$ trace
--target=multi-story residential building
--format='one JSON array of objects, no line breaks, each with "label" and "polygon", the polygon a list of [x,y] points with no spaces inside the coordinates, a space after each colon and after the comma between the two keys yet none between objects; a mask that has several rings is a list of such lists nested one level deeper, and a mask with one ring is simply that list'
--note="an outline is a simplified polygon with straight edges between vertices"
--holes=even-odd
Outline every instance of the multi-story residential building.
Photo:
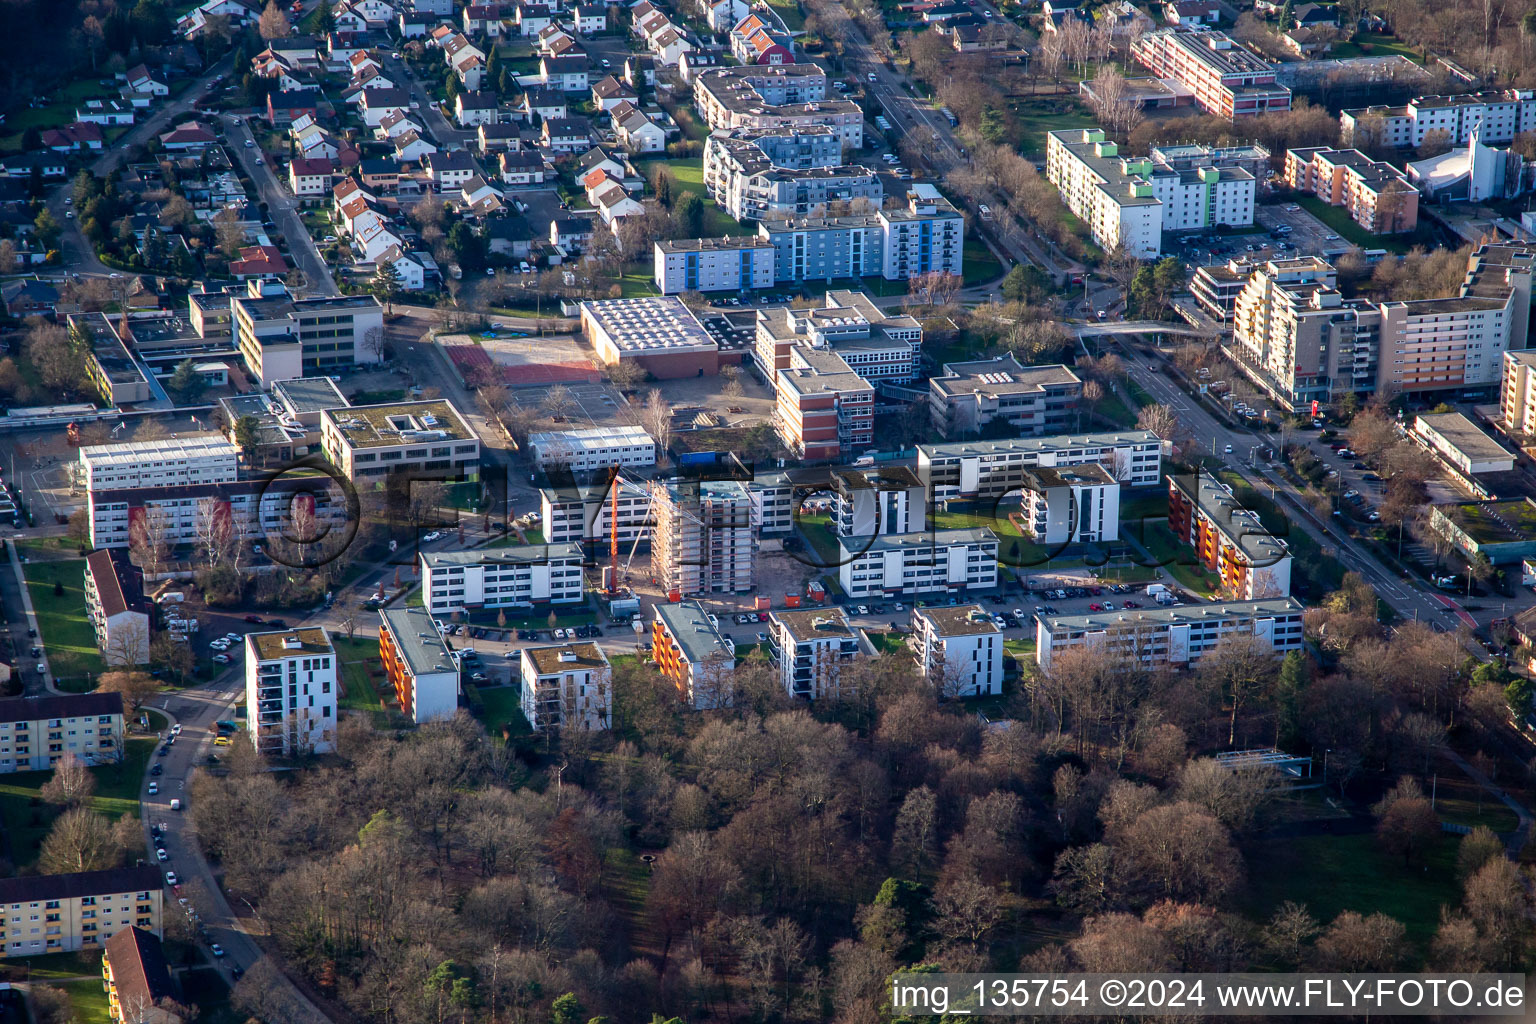
[{"label": "multi-story residential building", "polygon": [[558,486],[540,488],[540,524],[546,540],[552,543],[580,544],[584,542],[607,544],[614,534],[614,513],[617,512],[617,536],[620,543],[634,547],[637,540],[650,538],[652,496],[649,486],[621,474],[612,481],[603,476],[591,482],[562,483]]},{"label": "multi-story residential building", "polygon": [[420,556],[425,607],[437,616],[446,616],[457,610],[543,607],[577,603],[583,600],[583,554],[578,544],[546,543],[459,552],[424,553]]},{"label": "multi-story residential building", "polygon": [[863,631],[851,625],[840,607],[770,612],[769,640],[771,655],[777,666],[781,684],[790,696],[810,700],[825,698],[837,699],[852,696],[852,680],[843,678],[849,674],[849,666],[861,656],[872,656],[876,651]]},{"label": "multi-story residential building", "polygon": [[1169,529],[1180,541],[1192,545],[1201,564],[1218,574],[1223,588],[1237,600],[1252,601],[1289,596],[1291,587],[1291,555],[1287,545],[1263,526],[1257,514],[1240,506],[1227,486],[1215,478],[1202,473],[1193,476],[1169,476]]},{"label": "multi-story residential building", "polygon": [[1107,249],[1119,246],[1141,259],[1160,256],[1162,232],[1252,225],[1257,180],[1241,163],[1248,158],[1249,146],[1231,151],[1203,148],[1205,162],[1196,162],[1180,149],[1181,163],[1194,165],[1173,167],[1157,154],[1136,158],[1119,155],[1117,144],[1108,140],[1102,128],[1058,130],[1047,135],[1047,175],[1069,209],[1088,224],[1096,242]]},{"label": "multi-story residential building", "polygon": [[933,501],[957,498],[996,498],[1023,488],[1025,471],[1035,468],[1063,468],[1094,464],[1102,466],[1124,487],[1145,487],[1159,484],[1162,474],[1162,457],[1169,451],[1170,445],[1147,430],[996,440],[982,440],[918,446],[918,476],[925,481]]},{"label": "multi-story residential building", "polygon": [[106,405],[113,406],[151,401],[153,395],[146,375],[120,338],[106,314],[99,312],[69,314],[67,320],[70,336],[85,353],[84,368],[97,395]]},{"label": "multi-story residential building", "polygon": [[148,603],[143,597],[140,574],[129,562],[123,549],[101,548],[86,556],[84,574],[84,604],[95,633],[97,646],[109,666],[136,666],[148,663],[152,622]]},{"label": "multi-story residential building", "polygon": [[452,718],[456,712],[460,685],[460,671],[430,612],[423,607],[402,607],[380,608],[380,655],[383,668],[403,714],[417,724]]},{"label": "multi-story residential building", "polygon": [[73,755],[88,765],[119,763],[124,755],[124,708],[121,695],[114,692],[92,692],[83,694],[61,694],[0,702],[0,773],[51,769],[66,756]]},{"label": "multi-story residential building", "polygon": [[580,316],[583,333],[602,365],[611,366],[627,361],[640,366],[658,380],[717,375],[719,366],[719,345],[687,307],[675,296],[659,296],[650,298],[587,300],[580,303]]},{"label": "multi-story residential building", "polygon": [[1073,615],[1038,615],[1036,661],[1041,668],[1049,672],[1055,656],[1067,650],[1093,647],[1141,668],[1194,666],[1227,635],[1254,636],[1267,644],[1277,657],[1303,647],[1303,605],[1292,597]]},{"label": "multi-story residential building", "polygon": [[890,280],[906,280],[932,272],[960,274],[963,259],[964,220],[958,209],[927,185],[909,189],[906,208],[887,208],[865,215],[778,218],[758,222],[759,237],[768,240],[774,247],[774,284],[853,279],[878,275]]},{"label": "multi-story residential building", "polygon": [[1336,391],[1374,391],[1378,367],[1378,331],[1357,306],[1344,304],[1333,266],[1317,256],[1270,260],[1253,268],[1233,304],[1233,349],[1246,376],[1263,381],[1264,388],[1291,412],[1308,406],[1312,400],[1327,403]]},{"label": "multi-story residential building", "polygon": [[652,657],[660,673],[677,687],[679,697],[695,708],[708,709],[729,706],[732,695],[731,679],[736,662],[734,641],[721,632],[718,617],[704,609],[699,601],[686,601],[681,603],[657,602],[651,633]]},{"label": "multi-story residential building", "polygon": [[1313,147],[1288,151],[1283,174],[1283,182],[1295,190],[1316,195],[1333,206],[1343,207],[1357,224],[1374,234],[1389,234],[1413,231],[1417,228],[1419,193],[1397,168],[1387,162],[1374,160],[1357,150]]},{"label": "multi-story residential building", "polygon": [[287,757],[329,753],[336,750],[339,665],[335,649],[325,628],[304,627],[295,629],[248,633],[245,638],[245,665],[247,724],[254,747],[264,754]]},{"label": "multi-story residential building", "polygon": [[138,536],[145,542],[174,548],[180,545],[230,540],[235,541],[323,536],[325,530],[294,520],[297,513],[312,517],[315,524],[334,525],[346,520],[348,499],[340,484],[328,477],[289,474],[273,478],[247,478],[227,483],[93,490],[87,495],[87,509],[93,547],[129,548]]},{"label": "multi-story residential building", "polygon": [[147,929],[131,925],[117,930],[103,945],[102,980],[108,999],[109,1019],[117,1024],[180,1024],[183,1018],[167,1007],[181,995],[172,981],[159,938]]},{"label": "multi-story residential building", "polygon": [[745,485],[736,481],[680,481],[652,482],[652,569],[666,592],[685,597],[708,593],[744,593],[756,585],[756,555],[759,536],[753,513],[753,502]]},{"label": "multi-story residential building", "polygon": [[1056,468],[1035,468],[1024,472],[1022,499],[1023,520],[1027,531],[1037,542],[1053,546],[1074,543],[1107,543],[1118,539],[1120,484],[1101,465],[1091,463],[1080,466]]},{"label": "multi-story residential building", "polygon": [[617,467],[634,468],[652,466],[656,464],[656,442],[644,428],[637,426],[597,427],[565,431],[533,433],[528,438],[527,443],[537,466],[546,470],[555,466],[567,467],[574,473],[592,472]]},{"label": "multi-story residential building", "polygon": [[658,241],[654,243],[654,281],[663,295],[672,295],[687,291],[747,291],[772,287],[775,282],[774,244],[760,237],[728,236],[720,238],[704,238]]},{"label": "multi-story residential building", "polygon": [[855,538],[916,533],[924,529],[927,517],[927,490],[913,470],[898,465],[870,471],[835,469],[829,475],[832,494],[832,524],[837,537]]},{"label": "multi-story residential building", "polygon": [[[862,201],[871,209],[878,209],[884,191],[874,169],[842,163],[839,135],[824,126],[812,128],[780,128],[712,134],[706,142],[703,159],[703,181],[712,200],[739,221],[759,221],[781,216],[817,216],[832,212],[832,205]],[[806,138],[831,145],[800,144]]]},{"label": "multi-story residential building", "polygon": [[813,350],[834,354],[846,369],[873,383],[909,384],[919,375],[923,327],[916,319],[906,314],[888,315],[864,293],[850,290],[827,291],[823,306],[807,309],[777,308],[758,311],[754,355],[758,368],[772,385],[776,373],[791,368],[796,350]]},{"label": "multi-story residential building", "polygon": [[1002,693],[1004,637],[990,614],[978,604],[951,607],[914,607],[911,614],[912,642],[916,649],[919,671],[941,698],[972,697]]},{"label": "multi-story residential building", "polygon": [[896,535],[882,535],[869,538],[839,538],[838,581],[849,598],[911,596],[935,593],[955,594],[996,588],[998,577],[998,538],[989,528],[935,530]]},{"label": "multi-story residential building", "polygon": [[[284,295],[236,296],[232,301],[236,343],[244,362],[259,386],[266,388],[276,381],[330,373],[353,365],[378,363],[383,358],[383,308],[372,295],[296,298]],[[252,281],[253,290],[261,283]]]},{"label": "multi-story residential building", "polygon": [[161,487],[225,483],[238,479],[239,448],[217,433],[139,442],[125,442],[81,447],[78,454],[82,484],[87,491]]},{"label": "multi-story residential building", "polygon": [[1536,89],[1507,89],[1499,91],[1454,95],[1421,95],[1398,107],[1380,106],[1346,109],[1340,113],[1342,137],[1352,145],[1370,148],[1385,146],[1400,148],[1419,148],[1431,131],[1443,133],[1446,142],[1453,146],[1467,143],[1475,126],[1480,128],[1481,140],[1487,143],[1510,143],[1519,134],[1536,131]]},{"label": "multi-story residential building", "polygon": [[419,473],[435,479],[474,480],[479,475],[480,449],[478,434],[447,399],[428,400],[328,409],[321,412],[321,446],[327,458],[355,482],[369,481],[399,472]]},{"label": "multi-story residential building", "polygon": [[1275,67],[1235,42],[1226,33],[1210,30],[1186,31],[1169,28],[1146,33],[1132,45],[1131,56],[1158,78],[1173,80],[1191,92],[1195,104],[1210,113],[1233,120],[1291,108],[1291,91],[1277,82]]},{"label": "multi-story residential building", "polygon": [[908,191],[906,208],[883,208],[875,215],[881,229],[881,276],[888,280],[907,280],[931,273],[962,274],[964,238],[964,219],[960,212],[931,185],[916,185]]},{"label": "multi-story residential building", "polygon": [[944,364],[942,374],[929,379],[929,406],[932,425],[946,439],[978,434],[998,419],[1005,420],[1015,435],[1059,434],[1065,431],[1082,395],[1082,381],[1064,364],[1022,367],[1010,353],[993,359]]},{"label": "multi-story residential building", "polygon": [[1526,439],[1536,435],[1536,351],[1512,351],[1503,353],[1499,424],[1504,432],[1517,439]]},{"label": "multi-story residential building", "polygon": [[695,104],[706,124],[713,130],[827,126],[836,131],[847,149],[862,149],[863,109],[846,99],[829,99],[829,83],[825,71],[815,63],[712,68],[700,72],[694,82]]},{"label": "multi-story residential building", "polygon": [[772,375],[776,398],[772,421],[778,434],[788,448],[806,461],[835,459],[864,450],[873,443],[874,386],[832,350],[800,346],[791,347],[787,366]]},{"label": "multi-story residential building", "polygon": [[137,927],[157,936],[161,935],[163,883],[158,867],[143,866],[64,874],[19,876],[0,879],[0,938],[6,958],[99,949],[122,929]]},{"label": "multi-story residential building", "polygon": [[591,641],[559,645],[526,647],[520,653],[520,708],[534,731],[568,728],[589,731],[606,730],[610,724],[613,700],[610,663],[601,648]]},{"label": "multi-story residential building", "polygon": [[1225,263],[1204,265],[1197,268],[1191,280],[1190,290],[1197,303],[1211,318],[1223,323],[1230,321],[1233,317],[1237,299],[1253,274],[1257,264],[1245,257],[1233,257]]}]

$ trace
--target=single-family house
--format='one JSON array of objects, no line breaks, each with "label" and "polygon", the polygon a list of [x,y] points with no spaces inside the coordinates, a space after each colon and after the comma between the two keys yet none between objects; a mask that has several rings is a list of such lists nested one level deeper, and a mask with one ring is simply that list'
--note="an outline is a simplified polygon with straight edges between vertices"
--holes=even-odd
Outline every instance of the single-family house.
[{"label": "single-family house", "polygon": [[551,23],[554,17],[551,7],[547,4],[523,2],[517,4],[515,19],[520,35],[526,38],[536,36],[538,32]]},{"label": "single-family house", "polygon": [[384,115],[374,132],[376,138],[383,140],[392,140],[409,131],[424,132],[424,121],[415,111],[395,109]]},{"label": "single-family house", "polygon": [[609,31],[609,21],[607,8],[605,4],[593,4],[591,5],[577,5],[574,9],[574,26],[577,33],[583,36],[590,36]]},{"label": "single-family house", "polygon": [[465,128],[494,123],[498,120],[499,106],[497,95],[488,91],[459,92],[455,100],[455,118],[459,125]]},{"label": "single-family house", "polygon": [[393,265],[397,273],[403,291],[420,291],[425,289],[429,265],[434,272],[437,268],[436,262],[425,252],[408,252],[398,245],[389,247],[380,254],[376,261],[378,265]]},{"label": "single-family house", "polygon": [[296,158],[289,164],[289,182],[291,190],[296,197],[322,196],[329,193],[336,171],[333,161],[326,158],[307,159],[303,158]]},{"label": "single-family house", "polygon": [[360,225],[353,238],[353,247],[366,261],[373,262],[392,247],[404,247],[405,241],[400,229],[392,223],[382,218],[377,218]]},{"label": "single-family house", "polygon": [[475,174],[460,186],[459,205],[461,211],[469,211],[482,217],[495,213],[505,208],[504,196],[502,192],[479,174]]},{"label": "single-family house", "polygon": [[1178,26],[1216,25],[1220,19],[1220,10],[1218,5],[1210,0],[1168,0],[1163,6],[1164,17],[1168,24]]},{"label": "single-family house", "polygon": [[607,111],[620,102],[638,102],[638,96],[633,89],[610,74],[600,80],[592,86],[592,94],[594,105],[601,111]]},{"label": "single-family house", "polygon": [[630,153],[653,153],[664,152],[666,144],[666,131],[643,112],[636,109],[615,126],[619,140]]},{"label": "single-family house", "polygon": [[500,152],[498,162],[500,179],[506,185],[518,187],[543,185],[553,172],[544,155],[536,151],[518,150]]},{"label": "single-family house", "polygon": [[588,217],[556,217],[551,220],[549,238],[550,244],[570,252],[579,252],[591,243],[595,232],[594,221]]},{"label": "single-family house", "polygon": [[676,26],[670,26],[655,37],[651,42],[651,48],[659,63],[668,67],[676,67],[684,53],[694,49],[693,45]]},{"label": "single-family house", "polygon": [[436,152],[426,155],[422,165],[428,172],[440,192],[458,188],[470,179],[480,173],[471,154],[462,150]]},{"label": "single-family house", "polygon": [[217,136],[206,128],[195,122],[187,122],[159,136],[159,141],[163,150],[170,151],[182,151],[196,149],[217,144]]},{"label": "single-family house", "polygon": [[229,264],[229,273],[236,281],[261,280],[282,280],[291,270],[282,253],[276,246],[268,245],[243,247],[239,250],[238,259]]},{"label": "single-family house", "polygon": [[306,88],[282,91],[270,94],[267,99],[266,116],[270,126],[287,126],[297,117],[306,114],[318,119],[320,96],[318,90]]},{"label": "single-family house", "polygon": [[568,101],[565,93],[556,89],[532,88],[523,94],[519,111],[525,120],[531,120],[534,114],[540,119],[561,118],[568,117]]},{"label": "single-family house", "polygon": [[476,135],[478,147],[483,154],[514,148],[519,145],[521,130],[516,124],[483,123],[478,126]]},{"label": "single-family house", "polygon": [[576,92],[583,93],[590,88],[590,61],[585,56],[545,57],[540,58],[540,74],[546,87],[568,93]]},{"label": "single-family house", "polygon": [[631,197],[623,187],[615,183],[611,183],[595,195],[593,202],[603,222],[616,230],[617,222],[623,218],[642,215],[644,211],[643,205]]},{"label": "single-family house", "polygon": [[437,17],[429,13],[414,10],[399,12],[396,21],[396,26],[402,40],[423,39],[427,38],[431,29],[437,22]]},{"label": "single-family house", "polygon": [[131,92],[147,94],[157,97],[163,97],[169,95],[169,87],[163,80],[163,76],[152,74],[146,66],[141,63],[127,71],[125,77],[126,88]]},{"label": "single-family house", "polygon": [[131,105],[121,100],[111,99],[106,100],[91,99],[76,109],[75,116],[77,122],[93,123],[104,126],[132,125],[135,121],[135,110]]},{"label": "single-family house", "polygon": [[57,129],[46,129],[40,133],[43,148],[56,153],[73,152],[104,149],[104,134],[99,124],[87,122],[76,122]]},{"label": "single-family house", "polygon": [[374,158],[361,161],[358,167],[358,172],[364,186],[382,195],[391,194],[398,189],[401,173],[400,165],[393,158]]},{"label": "single-family house", "polygon": [[405,89],[391,88],[382,89],[364,89],[359,98],[359,111],[366,125],[371,128],[377,128],[385,115],[393,111],[410,110],[410,95]]},{"label": "single-family house", "polygon": [[489,219],[482,225],[481,234],[490,253],[514,259],[533,259],[533,242],[535,233],[525,218],[520,216],[503,216]]},{"label": "single-family house", "polygon": [[655,86],[656,80],[655,57],[650,54],[637,54],[628,55],[624,63],[622,80],[637,90]]},{"label": "single-family house", "polygon": [[471,3],[464,8],[461,20],[464,33],[473,37],[499,38],[502,34],[503,10],[499,3],[488,4],[478,3]]},{"label": "single-family house", "polygon": [[411,129],[394,138],[395,157],[401,163],[417,163],[437,153],[438,149],[435,143],[416,129]]},{"label": "single-family house", "polygon": [[59,293],[56,287],[48,282],[32,278],[7,281],[0,285],[0,302],[9,316],[18,319],[39,316],[50,318],[54,316],[59,299]]},{"label": "single-family house", "polygon": [[590,123],[584,119],[574,118],[549,118],[542,121],[541,134],[541,145],[553,153],[579,153],[584,152],[591,147]]}]

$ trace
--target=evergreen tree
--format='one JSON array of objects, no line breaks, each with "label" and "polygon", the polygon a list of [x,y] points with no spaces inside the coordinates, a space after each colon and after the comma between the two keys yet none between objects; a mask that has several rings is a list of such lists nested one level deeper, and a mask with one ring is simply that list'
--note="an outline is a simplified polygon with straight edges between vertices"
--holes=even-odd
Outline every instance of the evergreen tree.
[{"label": "evergreen tree", "polygon": [[164,240],[154,226],[150,225],[146,229],[144,240],[141,252],[144,265],[151,269],[160,267],[164,264],[166,257],[166,248]]},{"label": "evergreen tree", "polygon": [[391,311],[392,304],[401,292],[403,287],[398,267],[392,262],[380,262],[375,272],[372,283],[372,293],[386,306],[386,315]]},{"label": "evergreen tree", "polygon": [[1295,27],[1293,0],[1285,0],[1278,17],[1278,30],[1283,33]]},{"label": "evergreen tree", "polygon": [[234,427],[234,441],[248,459],[253,459],[259,446],[259,424],[255,417],[247,415],[236,420]]},{"label": "evergreen tree", "polygon": [[41,165],[34,163],[29,172],[27,189],[29,197],[35,199],[41,199],[45,192],[45,186],[43,178]]},{"label": "evergreen tree", "polygon": [[673,207],[682,236],[690,238],[702,236],[705,214],[704,201],[695,193],[686,191],[675,203]]},{"label": "evergreen tree", "polygon": [[171,269],[176,276],[189,279],[196,276],[198,271],[197,262],[185,245],[175,246],[171,259]]},{"label": "evergreen tree", "polygon": [[328,34],[336,30],[336,22],[331,0],[322,0],[316,11],[316,25],[320,32]]},{"label": "evergreen tree", "polygon": [[41,133],[39,128],[34,125],[26,128],[22,136],[21,147],[24,152],[37,152],[41,150]]},{"label": "evergreen tree", "polygon": [[194,361],[190,357],[179,364],[167,383],[167,388],[184,401],[191,401],[199,397],[206,388],[206,381],[196,369]]}]

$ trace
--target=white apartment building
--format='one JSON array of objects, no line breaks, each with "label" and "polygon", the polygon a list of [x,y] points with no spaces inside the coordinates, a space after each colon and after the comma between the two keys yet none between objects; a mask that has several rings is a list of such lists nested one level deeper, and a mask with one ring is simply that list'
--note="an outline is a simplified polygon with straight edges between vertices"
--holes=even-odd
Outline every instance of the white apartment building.
[{"label": "white apartment building", "polygon": [[151,620],[147,603],[131,566],[113,559],[113,549],[101,548],[87,556],[83,577],[85,607],[95,633],[97,646],[109,666],[135,666],[148,664],[151,633]]},{"label": "white apartment building", "polygon": [[914,608],[911,615],[912,635],[920,672],[942,699],[980,696],[1002,693],[1004,645],[1002,631],[980,605]]},{"label": "white apartment building", "polygon": [[831,204],[864,200],[871,209],[878,209],[884,190],[873,169],[844,163],[839,135],[823,125],[816,128],[777,128],[765,131],[715,132],[706,142],[703,157],[703,182],[711,199],[738,221],[759,221],[779,216],[818,216],[831,212]]},{"label": "white apartment building", "polygon": [[774,219],[758,223],[759,236],[774,245],[774,276],[776,284],[839,280],[879,275],[888,280],[907,280],[932,272],[962,274],[965,223],[960,211],[928,185],[915,185],[908,191],[906,208],[883,208],[874,214]]},{"label": "white apartment building", "polygon": [[705,610],[699,601],[687,601],[679,603],[659,602],[655,604],[651,634],[652,648],[651,656],[661,674],[676,685],[679,697],[696,709],[707,709],[729,706],[732,695],[730,678],[736,664],[734,640],[721,632],[718,616]]},{"label": "white apartment building", "polygon": [[326,457],[352,480],[359,483],[403,471],[438,474],[440,479],[478,479],[481,445],[474,429],[448,400],[438,399],[323,410],[321,414],[321,445]]},{"label": "white apartment building", "polygon": [[162,487],[222,483],[238,479],[239,448],[218,433],[140,442],[126,442],[80,447],[78,454],[82,486],[87,491]]},{"label": "white apartment building", "polygon": [[694,81],[695,105],[711,130],[755,129],[787,127],[827,127],[837,132],[843,144],[850,149],[862,148],[863,111],[857,104],[843,98],[830,99],[828,76],[819,65],[809,63],[710,68],[701,72]]},{"label": "white apartment building", "polygon": [[245,664],[247,723],[255,749],[271,756],[299,757],[336,751],[339,661],[329,635],[324,628],[309,627],[245,635]]},{"label": "white apartment building", "polygon": [[1080,543],[1107,543],[1118,539],[1120,485],[1101,465],[1091,463],[1080,466],[1056,468],[1043,467],[1025,471],[1022,495],[1022,510],[1026,531],[1038,542],[1052,546]]},{"label": "white apartment building", "polygon": [[893,466],[869,471],[836,469],[830,473],[830,485],[833,493],[832,512],[833,527],[839,537],[857,538],[917,533],[925,528],[927,513],[927,491],[915,473],[906,467]]},{"label": "white apartment building", "polygon": [[451,719],[456,713],[460,686],[460,670],[432,616],[424,607],[387,607],[380,609],[380,650],[381,660],[403,714],[419,725],[430,721]]},{"label": "white apartment building", "polygon": [[918,378],[924,327],[914,318],[905,314],[887,315],[864,291],[834,290],[826,292],[823,305],[809,310],[786,307],[758,310],[754,354],[758,368],[772,385],[779,371],[791,369],[796,350],[809,350],[837,357],[838,370],[849,370],[870,383],[888,382],[907,385]]},{"label": "white apartment building", "polygon": [[289,474],[272,479],[254,478],[216,484],[95,490],[88,492],[87,510],[93,547],[122,548],[133,546],[137,535],[145,542],[161,542],[172,548],[202,542],[227,530],[234,540],[252,540],[290,536],[316,536],[319,532],[306,527],[302,533],[293,533],[294,514],[300,509],[312,514],[316,522],[336,524],[347,517],[348,499],[340,484],[328,477]]},{"label": "white apartment building", "polygon": [[559,645],[527,647],[520,654],[520,708],[534,731],[568,728],[590,731],[606,730],[610,726],[613,700],[610,663],[601,648],[591,641]]},{"label": "white apartment building", "polygon": [[1255,635],[1268,643],[1277,657],[1303,646],[1303,605],[1292,597],[1274,599],[1059,616],[1037,616],[1037,665],[1049,672],[1054,656],[1065,650],[1089,646],[1100,647],[1145,668],[1164,666],[1192,666],[1228,634]]},{"label": "white apartment building", "polygon": [[1011,352],[997,358],[943,364],[942,373],[929,378],[929,409],[932,426],[945,438],[958,438],[980,433],[996,420],[1006,420],[1011,432],[1019,436],[1059,434],[1065,431],[1082,394],[1082,380],[1065,364],[1021,366]]},{"label": "white apartment building", "polygon": [[[551,543],[607,542],[612,538],[614,508],[618,511],[617,533],[621,545],[633,545],[637,538],[648,538],[651,524],[651,493],[647,485],[628,479],[621,475],[614,486],[604,479],[594,483],[540,489],[540,523],[545,539]],[[617,496],[612,492],[615,485],[618,489]]]},{"label": "white apartment building", "polygon": [[1500,393],[1500,424],[1505,433],[1517,438],[1536,436],[1536,351],[1504,352]]},{"label": "white apartment building", "polygon": [[1510,143],[1519,134],[1536,131],[1536,89],[1507,89],[1459,95],[1430,95],[1417,97],[1398,107],[1380,106],[1346,109],[1340,113],[1342,136],[1351,145],[1383,145],[1401,148],[1419,148],[1430,131],[1444,133],[1447,142],[1453,147],[1469,142],[1473,128],[1481,127],[1480,136],[1483,143]]},{"label": "white apartment building", "polygon": [[1104,467],[1124,487],[1156,486],[1161,480],[1163,455],[1170,453],[1170,445],[1148,430],[1127,431],[919,445],[917,471],[935,501],[956,498],[993,498],[1022,489],[1025,472],[1036,467],[1059,468],[1096,464]]},{"label": "white apartment building", "polygon": [[583,553],[577,544],[554,543],[522,545],[458,552],[423,553],[420,557],[425,607],[435,616],[446,617],[456,610],[519,608],[579,603],[583,598]]},{"label": "white apartment building", "polygon": [[911,596],[939,593],[951,594],[996,588],[998,576],[998,538],[989,528],[940,530],[839,540],[839,584],[849,598]]},{"label": "white apartment building", "polygon": [[65,874],[19,876],[0,879],[0,942],[6,959],[101,948],[112,935],[125,928],[138,927],[159,936],[162,932],[163,879],[157,867],[144,866]]},{"label": "white apartment building", "polygon": [[1117,144],[1108,140],[1102,128],[1056,130],[1047,135],[1047,176],[1070,210],[1088,224],[1095,241],[1106,250],[1121,245],[1139,258],[1150,259],[1160,256],[1162,232],[1252,225],[1257,182],[1252,173],[1240,166],[1218,166],[1219,151],[1212,149],[1209,164],[1175,169],[1153,155],[1139,158],[1120,156]]},{"label": "white apartment building", "polygon": [[120,693],[91,692],[82,694],[61,694],[0,701],[0,773],[47,770],[54,767],[65,756],[74,755],[87,765],[116,764],[124,757],[124,706]]},{"label": "white apartment building", "polygon": [[847,697],[855,695],[843,687],[852,681],[843,679],[849,665],[861,656],[872,656],[875,652],[872,644],[862,630],[852,626],[840,607],[828,607],[793,611],[771,611],[769,631],[771,655],[778,668],[781,684],[790,696],[810,700]]},{"label": "white apartment building", "polygon": [[577,473],[592,472],[616,467],[633,468],[653,466],[656,462],[656,443],[644,427],[632,426],[596,427],[566,431],[533,433],[527,439],[536,465],[543,470],[562,465]]},{"label": "white apartment building", "polygon": [[653,278],[662,295],[672,295],[687,291],[713,292],[724,291],[742,292],[773,287],[775,283],[775,248],[772,242],[762,237],[726,236],[728,237],[656,241],[653,250]]}]

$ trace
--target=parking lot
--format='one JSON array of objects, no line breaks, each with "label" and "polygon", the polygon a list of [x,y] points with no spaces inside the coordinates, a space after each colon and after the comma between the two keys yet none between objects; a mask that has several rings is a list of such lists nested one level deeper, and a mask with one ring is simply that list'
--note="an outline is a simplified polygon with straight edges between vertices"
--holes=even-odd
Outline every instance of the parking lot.
[{"label": "parking lot", "polygon": [[1291,245],[1290,255],[1319,255],[1327,257],[1339,255],[1353,247],[1349,242],[1343,240],[1329,227],[1297,204],[1296,203],[1261,205],[1255,207],[1255,221],[1268,233],[1278,228],[1290,230],[1287,238]]}]

